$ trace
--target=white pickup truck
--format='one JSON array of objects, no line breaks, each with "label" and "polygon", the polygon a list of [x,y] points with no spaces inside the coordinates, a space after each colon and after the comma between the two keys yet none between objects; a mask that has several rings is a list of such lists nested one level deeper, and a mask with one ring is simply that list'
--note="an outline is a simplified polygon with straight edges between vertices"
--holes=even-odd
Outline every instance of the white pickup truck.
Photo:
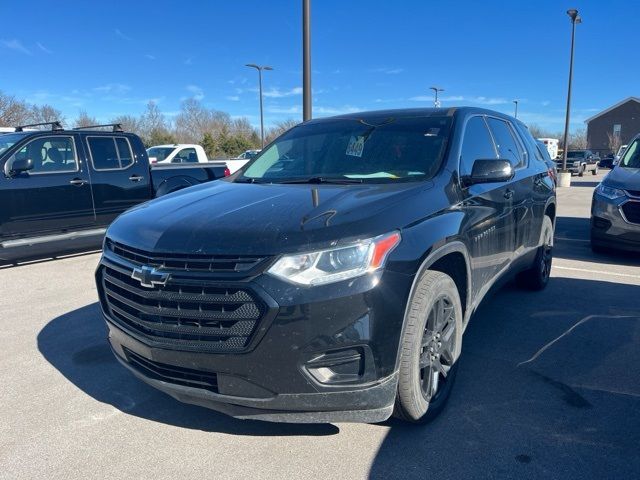
[{"label": "white pickup truck", "polygon": [[[164,145],[152,146],[146,150],[151,164],[184,163],[208,163],[209,160],[203,147],[196,144],[170,144]],[[231,174],[242,167],[261,150],[248,150],[238,157],[224,160]]]}]

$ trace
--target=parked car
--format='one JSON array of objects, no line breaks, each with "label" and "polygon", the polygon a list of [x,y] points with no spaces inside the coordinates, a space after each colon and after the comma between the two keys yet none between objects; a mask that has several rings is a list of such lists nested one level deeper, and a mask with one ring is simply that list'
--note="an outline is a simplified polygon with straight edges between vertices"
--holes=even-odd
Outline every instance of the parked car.
[{"label": "parked car", "polygon": [[256,149],[248,150],[239,155],[238,157],[229,159],[225,159],[225,161],[232,174],[247,164],[251,160],[257,156],[262,150]]},{"label": "parked car", "polygon": [[616,165],[617,163],[621,158],[628,146],[629,145],[621,145],[615,157],[615,161]]},{"label": "parked car", "polygon": [[599,167],[602,168],[606,168],[610,169],[614,168],[615,162],[615,155],[611,153],[602,158],[599,163]]},{"label": "parked car", "polygon": [[549,175],[552,179],[555,185],[557,186],[557,167],[556,162],[551,159],[547,145],[540,140],[535,140],[538,148],[538,152],[540,156],[544,161],[548,168]]},{"label": "parked car", "polygon": [[138,136],[115,129],[111,132],[92,130],[64,130],[59,125],[50,131],[20,131],[0,135],[0,203],[0,264],[45,255],[58,254],[85,248],[98,248],[108,224],[122,212],[133,206],[151,199],[189,186],[223,177],[228,172],[224,163],[198,166],[168,165],[151,169],[146,152]]},{"label": "parked car", "polygon": [[591,214],[591,247],[595,252],[599,252],[614,249],[640,252],[640,135],[637,135],[631,142],[617,165],[595,189],[592,201]]},{"label": "parked car", "polygon": [[[583,176],[585,172],[590,171],[593,175],[597,175],[599,169],[598,165],[600,160],[599,156],[590,150],[571,150],[567,152],[567,168],[572,174],[576,173],[579,176]],[[563,159],[561,158],[557,161],[559,170],[562,170]]]},{"label": "parked car", "polygon": [[308,121],[285,132],[236,176],[149,202],[123,214],[109,228],[96,278],[102,310],[109,329],[109,341],[118,360],[142,380],[184,402],[208,407],[239,418],[294,422],[381,422],[393,414],[409,422],[427,422],[443,409],[456,376],[463,331],[491,286],[513,274],[526,288],[543,289],[549,280],[556,209],[555,186],[527,128],[516,119],[491,110],[467,108],[394,110],[352,114]]},{"label": "parked car", "polygon": [[559,147],[559,140],[554,138],[538,138],[537,140],[542,142],[547,150],[549,155],[551,159],[555,159],[558,155]]},{"label": "parked car", "polygon": [[208,163],[209,161],[203,147],[196,144],[175,144],[171,145],[160,145],[151,147],[146,150],[151,164],[184,163]]}]

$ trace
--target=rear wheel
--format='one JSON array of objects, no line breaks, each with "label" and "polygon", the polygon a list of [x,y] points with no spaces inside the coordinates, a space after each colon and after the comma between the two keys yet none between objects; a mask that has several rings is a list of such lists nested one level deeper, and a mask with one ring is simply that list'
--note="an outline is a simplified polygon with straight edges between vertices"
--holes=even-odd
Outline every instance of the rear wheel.
[{"label": "rear wheel", "polygon": [[461,350],[462,328],[462,311],[459,293],[452,278],[441,272],[427,270],[421,277],[411,298],[401,345],[399,378],[394,415],[403,420],[415,423],[426,423],[436,417],[443,409],[450,394],[457,371],[457,360]]},{"label": "rear wheel", "polygon": [[530,290],[541,290],[545,288],[550,277],[553,255],[553,224],[549,216],[544,216],[541,235],[542,241],[531,268],[519,273],[516,280],[519,285]]},{"label": "rear wheel", "polygon": [[592,171],[592,175],[594,175],[594,176],[598,174],[599,173],[599,169],[597,165],[596,166]]},{"label": "rear wheel", "polygon": [[584,175],[585,166],[583,164],[581,167],[580,165],[578,172],[578,176],[581,177]]}]

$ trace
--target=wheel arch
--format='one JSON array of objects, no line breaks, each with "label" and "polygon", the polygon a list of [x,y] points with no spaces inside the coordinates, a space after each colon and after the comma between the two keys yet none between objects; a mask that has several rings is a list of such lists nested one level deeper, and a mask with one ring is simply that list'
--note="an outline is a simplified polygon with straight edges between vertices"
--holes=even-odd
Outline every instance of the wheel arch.
[{"label": "wheel arch", "polygon": [[460,241],[453,241],[435,249],[427,255],[420,265],[415,274],[406,302],[401,333],[399,338],[398,349],[396,355],[396,371],[399,366],[400,356],[400,347],[405,330],[407,316],[410,306],[410,301],[414,294],[415,289],[419,279],[424,272],[429,269],[439,271],[448,275],[452,278],[458,289],[460,295],[463,314],[463,331],[467,324],[471,311],[472,282],[470,262],[470,256],[466,245]]}]

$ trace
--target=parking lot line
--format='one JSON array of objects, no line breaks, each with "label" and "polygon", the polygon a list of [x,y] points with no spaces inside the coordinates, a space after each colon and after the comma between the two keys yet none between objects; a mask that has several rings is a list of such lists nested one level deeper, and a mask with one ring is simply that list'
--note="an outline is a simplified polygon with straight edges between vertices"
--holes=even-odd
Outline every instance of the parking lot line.
[{"label": "parking lot line", "polygon": [[640,279],[640,275],[635,275],[631,274],[610,272],[607,271],[590,269],[570,267],[557,266],[553,266],[554,269],[566,270],[573,271],[584,272],[588,273],[605,275],[614,276],[626,277],[627,278]]}]

